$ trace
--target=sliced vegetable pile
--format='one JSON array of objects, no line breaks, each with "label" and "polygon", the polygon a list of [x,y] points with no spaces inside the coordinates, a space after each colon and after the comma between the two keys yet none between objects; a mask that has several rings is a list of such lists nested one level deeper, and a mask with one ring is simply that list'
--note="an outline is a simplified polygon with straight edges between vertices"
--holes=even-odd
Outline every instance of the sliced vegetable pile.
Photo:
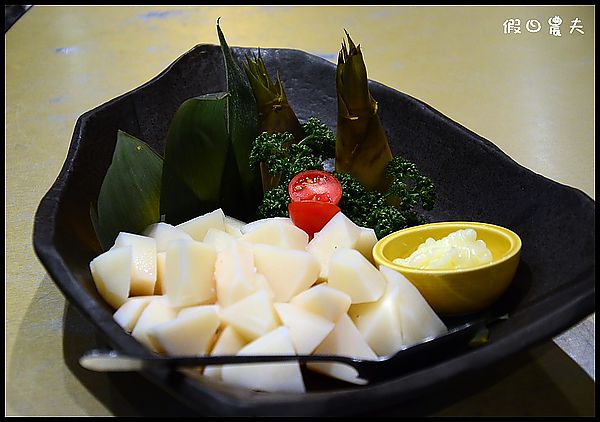
[{"label": "sliced vegetable pile", "polygon": [[[115,309],[114,318],[126,331],[154,352],[170,356],[185,355],[310,354],[347,356],[369,359],[390,355],[401,349],[445,333],[447,329],[414,286],[400,274],[385,267],[377,268],[373,265],[371,251],[377,239],[372,229],[357,226],[340,211],[311,239],[288,218],[268,218],[246,224],[225,215],[221,209],[211,212],[175,226],[165,223],[151,224],[142,235],[121,232],[112,248],[95,258],[90,265],[94,281],[102,297]],[[213,366],[203,369],[204,376],[251,389],[272,392],[305,392],[305,387],[299,362]],[[363,384],[355,370],[341,363],[307,363],[307,368],[350,383]]]}]

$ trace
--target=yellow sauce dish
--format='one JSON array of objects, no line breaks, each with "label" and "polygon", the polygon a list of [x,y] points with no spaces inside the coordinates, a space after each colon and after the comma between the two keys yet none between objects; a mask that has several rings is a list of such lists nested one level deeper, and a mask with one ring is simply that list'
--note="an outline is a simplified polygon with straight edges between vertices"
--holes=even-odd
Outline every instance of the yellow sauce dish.
[{"label": "yellow sauce dish", "polygon": [[[504,227],[487,223],[460,221],[453,221],[426,224],[409,228],[395,232],[379,240],[373,248],[373,256],[377,265],[384,265],[399,272],[415,285],[433,309],[440,315],[455,315],[471,313],[485,309],[501,296],[512,282],[519,264],[522,244],[520,237],[512,231]],[[491,261],[466,268],[455,268],[452,264],[447,268],[428,269],[399,264],[403,259],[408,264],[408,258],[424,243],[434,244],[431,238],[438,243],[451,234],[469,229],[475,230],[477,241],[481,240],[492,255]]]}]

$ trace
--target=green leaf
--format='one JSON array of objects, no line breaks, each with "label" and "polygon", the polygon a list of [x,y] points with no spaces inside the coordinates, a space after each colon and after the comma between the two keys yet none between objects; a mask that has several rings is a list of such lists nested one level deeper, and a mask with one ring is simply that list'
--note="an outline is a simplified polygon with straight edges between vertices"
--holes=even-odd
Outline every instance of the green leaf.
[{"label": "green leaf", "polygon": [[218,22],[217,23],[217,31],[224,58],[228,93],[230,94],[227,100],[227,120],[234,161],[239,173],[241,185],[237,190],[241,196],[241,200],[238,201],[239,207],[236,214],[239,218],[247,221],[254,217],[262,194],[262,188],[259,170],[250,165],[249,158],[254,140],[258,134],[258,124],[256,100],[249,82],[245,74],[235,61]]},{"label": "green leaf", "polygon": [[161,211],[165,216],[165,221],[172,224],[178,224],[215,209],[221,207],[221,193],[224,173],[237,172],[237,168],[226,165],[230,147],[226,121],[227,93],[215,93],[188,99],[179,108],[172,119],[167,136],[162,178],[161,203]]},{"label": "green leaf", "polygon": [[161,177],[163,160],[151,147],[144,142],[124,132],[119,129],[112,162],[108,169],[100,190],[97,205],[97,212],[92,206],[91,213],[92,222],[102,249],[107,250],[112,246],[118,234],[122,231],[139,234],[149,225],[160,221],[160,214],[159,205]]},{"label": "green leaf", "polygon": [[[93,229],[97,236],[96,236],[100,244],[100,237],[98,233],[100,233],[100,229],[99,222],[98,214],[95,203],[90,203],[90,220],[92,224]],[[101,244],[101,248],[104,250],[105,249]]]}]

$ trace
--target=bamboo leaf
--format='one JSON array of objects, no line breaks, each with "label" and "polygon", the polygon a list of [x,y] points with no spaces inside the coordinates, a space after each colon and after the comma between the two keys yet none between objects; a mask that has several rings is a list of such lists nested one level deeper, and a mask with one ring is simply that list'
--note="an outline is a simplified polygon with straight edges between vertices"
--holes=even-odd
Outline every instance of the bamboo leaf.
[{"label": "bamboo leaf", "polygon": [[140,234],[149,225],[160,221],[160,186],[163,160],[149,145],[131,135],[119,130],[117,136],[117,140],[112,162],[108,169],[100,190],[97,205],[97,212],[92,206],[91,213],[92,222],[102,249],[106,250],[111,247],[120,231]]},{"label": "bamboo leaf", "polygon": [[177,224],[220,207],[222,207],[222,186],[225,181],[223,176],[232,173],[237,173],[237,168],[228,163],[230,144],[226,121],[227,93],[215,93],[192,98],[185,101],[176,112],[171,122],[167,136],[163,169],[160,205],[166,222]]},{"label": "bamboo leaf", "polygon": [[92,224],[93,229],[96,234],[97,239],[98,239],[102,249],[104,250],[104,248],[100,239],[99,232],[100,234],[100,228],[98,214],[95,203],[90,203],[90,220]]},{"label": "bamboo leaf", "polygon": [[[227,101],[227,122],[233,156],[240,178],[241,185],[238,190],[241,198],[238,202],[239,207],[237,215],[244,220],[248,220],[254,217],[262,193],[262,189],[259,170],[252,167],[249,162],[249,157],[254,140],[258,136],[257,115],[257,107],[253,92],[247,77],[237,64],[233,56],[217,20],[217,31],[224,58],[226,73],[228,96]],[[225,188],[231,191],[231,186]]]}]

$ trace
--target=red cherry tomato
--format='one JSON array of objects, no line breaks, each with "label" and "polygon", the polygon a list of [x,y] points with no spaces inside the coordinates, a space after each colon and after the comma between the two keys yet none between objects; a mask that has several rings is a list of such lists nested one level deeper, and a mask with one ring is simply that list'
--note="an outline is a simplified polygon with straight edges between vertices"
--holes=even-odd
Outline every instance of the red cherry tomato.
[{"label": "red cherry tomato", "polygon": [[320,231],[325,225],[340,209],[336,204],[314,200],[290,202],[288,208],[289,214],[292,221],[295,225],[309,234],[309,238],[312,238],[316,232]]},{"label": "red cherry tomato", "polygon": [[340,182],[330,173],[320,170],[308,170],[298,173],[293,177],[288,186],[288,191],[292,202],[307,201],[316,201],[330,203],[337,205],[341,199],[342,193],[342,188]]}]

